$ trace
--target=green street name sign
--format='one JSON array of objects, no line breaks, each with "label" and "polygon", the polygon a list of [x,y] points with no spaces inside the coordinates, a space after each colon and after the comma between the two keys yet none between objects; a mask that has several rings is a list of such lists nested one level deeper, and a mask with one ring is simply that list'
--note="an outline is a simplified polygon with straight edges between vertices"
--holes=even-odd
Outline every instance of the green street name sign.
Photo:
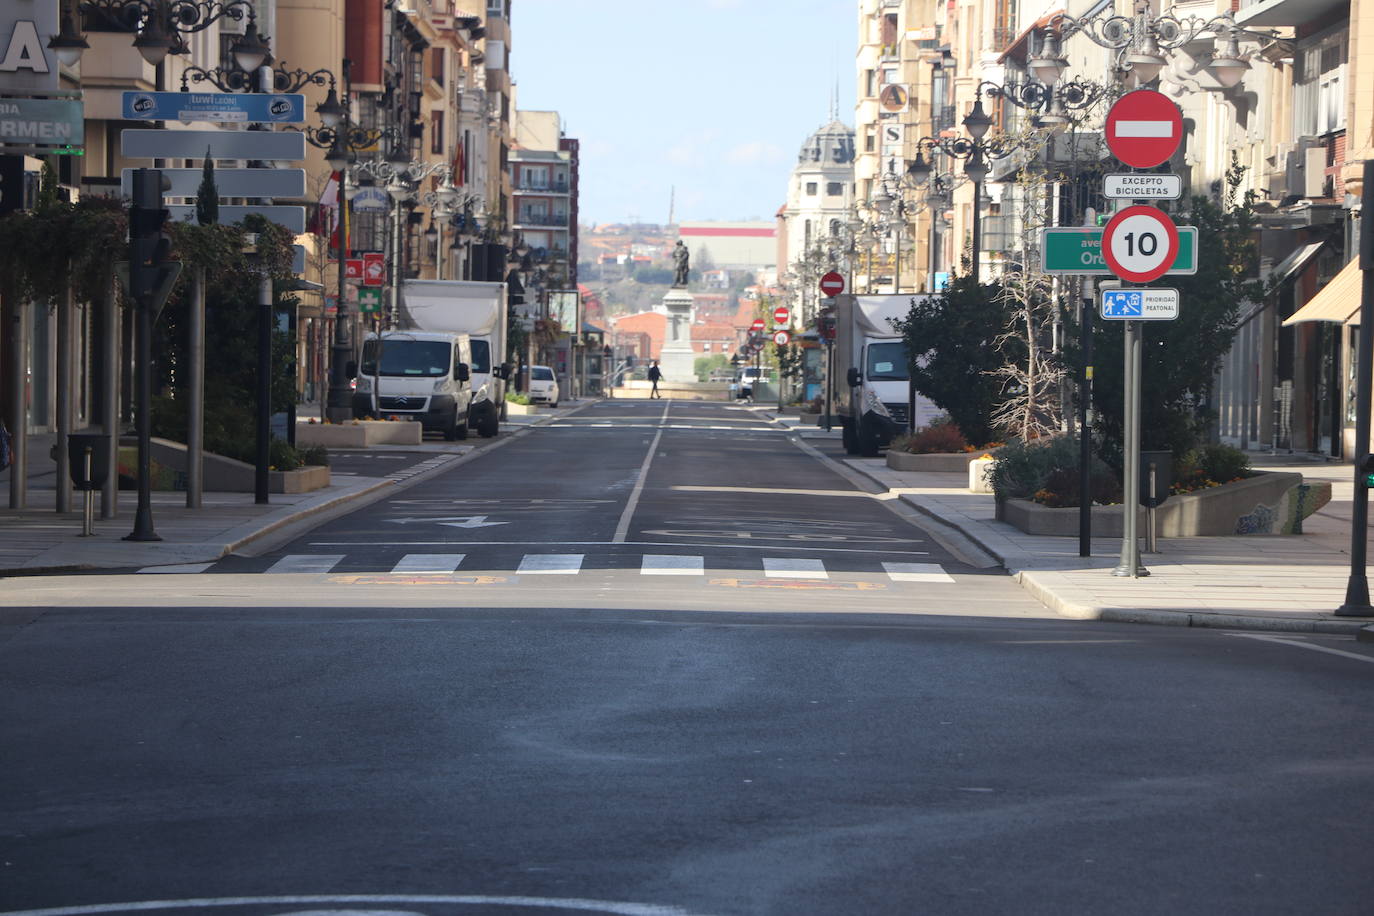
[{"label": "green street name sign", "polygon": [[[1041,271],[1047,274],[1110,275],[1111,271],[1106,264],[1101,251],[1102,229],[1095,227],[1056,227],[1042,229],[1041,246]],[[1197,273],[1198,229],[1181,225],[1178,229],[1179,239],[1179,251],[1171,268],[1167,271],[1167,275],[1189,275]]]},{"label": "green street name sign", "polygon": [[382,291],[378,288],[363,287],[358,290],[358,301],[360,313],[380,313],[382,305]]}]

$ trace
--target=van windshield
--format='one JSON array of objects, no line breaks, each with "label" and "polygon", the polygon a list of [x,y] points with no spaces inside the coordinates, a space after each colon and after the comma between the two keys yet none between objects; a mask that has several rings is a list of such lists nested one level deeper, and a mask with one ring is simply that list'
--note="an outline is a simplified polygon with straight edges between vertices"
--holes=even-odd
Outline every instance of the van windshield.
[{"label": "van windshield", "polygon": [[865,377],[870,380],[893,380],[904,381],[908,379],[906,355],[904,344],[899,342],[870,344],[867,350],[867,359]]},{"label": "van windshield", "polygon": [[531,379],[541,381],[554,381],[554,376],[552,370],[546,367],[535,366],[531,368]]},{"label": "van windshield", "polygon": [[[453,347],[448,342],[395,339],[385,339],[382,344],[380,374],[384,376],[436,377],[448,375]],[[363,375],[377,375],[377,341],[373,339],[365,342],[360,370]]]},{"label": "van windshield", "polygon": [[489,373],[491,370],[489,342],[485,339],[475,338],[471,340],[471,357],[470,370],[474,373]]}]

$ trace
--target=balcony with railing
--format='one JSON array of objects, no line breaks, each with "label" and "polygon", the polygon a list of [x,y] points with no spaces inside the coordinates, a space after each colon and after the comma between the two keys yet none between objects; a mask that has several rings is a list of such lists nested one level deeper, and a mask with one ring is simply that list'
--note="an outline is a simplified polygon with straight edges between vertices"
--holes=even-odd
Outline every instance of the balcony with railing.
[{"label": "balcony with railing", "polygon": [[568,194],[570,189],[567,181],[557,179],[553,180],[543,179],[517,178],[513,185],[514,190],[526,192],[558,194]]},{"label": "balcony with railing", "polygon": [[567,214],[520,211],[516,211],[515,226],[540,227],[557,227],[566,228],[570,222]]}]

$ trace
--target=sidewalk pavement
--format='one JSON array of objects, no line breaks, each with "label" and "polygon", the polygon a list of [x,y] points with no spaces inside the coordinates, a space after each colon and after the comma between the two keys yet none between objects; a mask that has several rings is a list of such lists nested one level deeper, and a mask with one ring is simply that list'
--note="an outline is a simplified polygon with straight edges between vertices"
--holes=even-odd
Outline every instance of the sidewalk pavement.
[{"label": "sidewalk pavement", "polygon": [[[1332,501],[1304,521],[1304,534],[1160,539],[1158,553],[1141,555],[1149,577],[1116,577],[1112,572],[1120,563],[1121,539],[1097,537],[1092,540],[1092,557],[1080,558],[1078,538],[1031,536],[996,518],[993,496],[968,492],[967,473],[902,472],[888,468],[884,458],[846,459],[843,464],[872,480],[921,513],[958,531],[1004,566],[1021,585],[1058,614],[1076,618],[1186,626],[1353,634],[1374,641],[1374,619],[1335,616],[1332,611],[1343,603],[1349,571],[1354,483],[1351,466],[1292,456],[1251,453],[1253,467],[1287,470],[1332,483]],[[776,418],[808,440],[839,435],[799,427],[796,416]]]},{"label": "sidewalk pavement", "polygon": [[[303,494],[270,494],[267,506],[254,503],[254,493],[204,492],[200,509],[187,509],[185,492],[153,492],[151,501],[153,528],[162,541],[136,542],[122,540],[133,530],[137,503],[137,491],[120,491],[115,519],[100,519],[100,493],[93,493],[95,508],[94,536],[81,537],[84,493],[73,492],[72,512],[56,513],[56,464],[49,456],[56,435],[42,434],[28,437],[28,498],[25,510],[0,508],[0,576],[189,564],[211,562],[263,538],[323,514],[357,507],[402,485],[406,486],[447,470],[467,456],[501,444],[522,429],[565,416],[591,402],[564,401],[558,409],[535,415],[514,416],[502,424],[502,436],[483,445],[427,441],[418,446],[374,445],[367,452],[419,451],[452,456],[449,462],[428,461],[420,471],[395,475],[405,480],[340,474],[327,488]],[[0,471],[0,499],[8,506],[10,469]]]}]

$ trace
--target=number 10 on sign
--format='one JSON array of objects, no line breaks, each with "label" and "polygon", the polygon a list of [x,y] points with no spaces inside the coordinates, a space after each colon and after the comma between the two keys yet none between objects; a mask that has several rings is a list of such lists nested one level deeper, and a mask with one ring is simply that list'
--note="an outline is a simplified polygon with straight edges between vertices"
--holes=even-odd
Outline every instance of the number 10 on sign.
[{"label": "number 10 on sign", "polygon": [[1138,205],[1123,209],[1114,216],[1103,231],[1102,245],[1103,257],[1112,273],[1127,282],[1148,283],[1164,275],[1175,260],[1179,247],[1178,232],[1170,217],[1155,207]]}]

